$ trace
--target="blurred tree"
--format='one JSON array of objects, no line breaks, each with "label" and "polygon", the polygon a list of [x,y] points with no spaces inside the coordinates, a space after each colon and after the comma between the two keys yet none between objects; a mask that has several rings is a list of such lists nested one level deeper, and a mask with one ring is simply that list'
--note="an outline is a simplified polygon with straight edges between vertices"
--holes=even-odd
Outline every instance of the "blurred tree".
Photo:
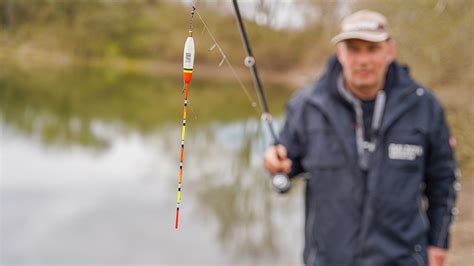
[{"label": "blurred tree", "polygon": [[274,26],[277,13],[281,8],[283,4],[279,1],[260,0],[256,0],[256,12],[254,16],[254,20],[261,25],[263,25],[269,27]]}]

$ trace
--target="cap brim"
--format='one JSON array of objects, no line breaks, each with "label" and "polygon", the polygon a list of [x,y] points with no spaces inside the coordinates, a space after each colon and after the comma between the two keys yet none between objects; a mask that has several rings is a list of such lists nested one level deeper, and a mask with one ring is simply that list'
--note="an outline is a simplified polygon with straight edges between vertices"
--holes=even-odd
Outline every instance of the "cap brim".
[{"label": "cap brim", "polygon": [[386,40],[389,38],[389,34],[386,32],[379,33],[369,32],[344,32],[337,35],[333,38],[332,37],[331,42],[332,44],[336,44],[342,41],[350,39],[358,39],[367,41],[372,42],[381,42]]}]

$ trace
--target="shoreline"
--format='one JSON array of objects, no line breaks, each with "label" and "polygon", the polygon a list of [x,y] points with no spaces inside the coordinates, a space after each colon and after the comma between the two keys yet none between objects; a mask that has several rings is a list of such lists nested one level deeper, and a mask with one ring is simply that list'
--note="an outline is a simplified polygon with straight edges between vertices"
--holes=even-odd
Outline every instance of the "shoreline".
[{"label": "shoreline", "polygon": [[[99,58],[95,57],[88,58],[76,57],[62,52],[39,50],[26,44],[15,49],[5,47],[0,53],[0,58],[6,65],[15,66],[27,71],[32,71],[38,68],[49,68],[53,69],[60,68],[89,67],[107,68],[116,71],[130,72],[139,73],[147,75],[155,75],[182,76],[182,71],[181,60],[176,60],[176,62],[129,58],[118,56],[107,56]],[[299,66],[290,71],[276,71],[259,68],[259,73],[264,84],[282,84],[288,87],[292,90],[296,90],[317,78],[322,70],[321,66],[311,68],[312,71],[304,70],[310,68]],[[221,81],[237,81],[232,72],[226,65],[219,66],[217,61],[215,64],[205,63],[200,64],[198,60],[195,64],[194,74],[194,78],[201,77],[208,80],[213,79]],[[237,66],[234,59],[233,66],[236,74],[245,82],[251,82],[251,76],[247,68],[243,66]]]}]

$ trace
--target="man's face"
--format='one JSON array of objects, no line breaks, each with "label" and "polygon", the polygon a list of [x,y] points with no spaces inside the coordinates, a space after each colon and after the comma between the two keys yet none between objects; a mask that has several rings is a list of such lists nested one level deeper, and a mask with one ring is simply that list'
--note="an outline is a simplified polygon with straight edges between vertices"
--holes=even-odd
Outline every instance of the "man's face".
[{"label": "man's face", "polygon": [[346,83],[348,84],[350,88],[363,91],[376,89],[381,89],[384,83],[385,76],[388,66],[395,58],[396,53],[394,43],[390,41],[376,42],[371,42],[355,39],[350,39],[337,44],[337,56],[343,67],[343,72]]}]

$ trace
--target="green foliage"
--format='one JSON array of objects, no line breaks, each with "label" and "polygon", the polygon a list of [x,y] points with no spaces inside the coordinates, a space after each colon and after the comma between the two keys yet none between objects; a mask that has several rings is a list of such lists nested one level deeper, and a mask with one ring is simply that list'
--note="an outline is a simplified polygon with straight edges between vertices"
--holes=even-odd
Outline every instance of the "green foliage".
[{"label": "green foliage", "polygon": [[[319,18],[308,24],[304,29],[296,31],[284,30],[277,30],[248,21],[245,22],[254,51],[261,67],[278,71],[285,71],[299,67],[312,68],[315,64],[321,65],[327,56],[334,49],[328,40],[337,32],[341,5],[353,10],[365,8],[373,9],[384,13],[389,18],[395,39],[399,47],[399,59],[413,67],[415,75],[422,81],[430,85],[463,84],[470,86],[474,84],[472,75],[465,74],[474,71],[472,47],[474,35],[473,28],[474,3],[470,0],[456,0],[452,1],[434,0],[407,1],[401,0],[387,1],[359,0],[348,5],[337,2],[310,1],[313,13],[319,13]],[[53,51],[72,55],[76,58],[112,58],[121,57],[175,62],[180,61],[189,19],[189,6],[184,6],[178,1],[130,1],[107,1],[89,0],[75,1],[41,0],[0,0],[0,36],[6,46],[13,49],[27,44],[40,50]],[[244,56],[235,20],[232,14],[225,11],[222,5],[213,6],[203,1],[198,6],[198,10],[231,60],[240,63]],[[201,64],[218,64],[221,58],[217,51],[207,52],[213,42],[205,31],[202,22],[195,15],[194,24],[197,58]]]},{"label": "green foliage", "polygon": [[[1,36],[7,47],[14,48],[26,45],[33,47],[39,51],[53,51],[70,55],[76,58],[82,59],[122,57],[140,59],[151,59],[159,61],[180,61],[182,54],[182,46],[187,35],[189,11],[177,1],[96,1],[92,0],[76,1],[50,1],[46,0],[30,1],[22,0],[18,1],[0,0],[0,14]],[[307,51],[322,50],[313,46],[321,36],[302,31],[276,30],[246,20],[246,25],[254,51],[262,68],[284,71],[293,67],[308,57]],[[241,62],[244,56],[239,34],[233,15],[226,12],[216,14],[217,10],[203,4],[203,8],[198,10],[229,58],[234,62]],[[194,35],[199,63],[219,64],[221,58],[217,51],[207,51],[214,44],[207,33],[201,20],[195,15],[194,22]]]},{"label": "green foliage", "polygon": [[[185,37],[186,33],[176,30],[177,28],[186,29],[187,16],[182,11],[182,7],[172,2],[161,3],[152,1],[95,1],[91,0],[77,1],[20,1],[0,0],[0,9],[2,28],[10,41],[13,41],[12,45],[18,45],[26,43],[32,43],[37,47],[56,50],[72,54],[78,57],[91,58],[117,56],[155,58],[167,57],[171,54],[169,50],[177,51],[174,41],[178,34]],[[175,14],[183,14],[178,19]]]}]

